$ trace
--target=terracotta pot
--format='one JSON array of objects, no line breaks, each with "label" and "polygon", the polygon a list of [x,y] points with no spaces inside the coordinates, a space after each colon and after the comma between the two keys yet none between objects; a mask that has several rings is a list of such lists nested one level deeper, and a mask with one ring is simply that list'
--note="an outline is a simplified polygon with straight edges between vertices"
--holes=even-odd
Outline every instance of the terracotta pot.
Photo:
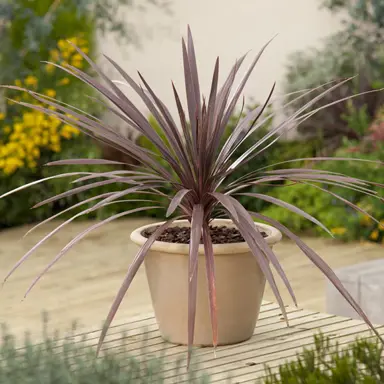
[{"label": "terracotta pot", "polygon": [[[259,313],[265,286],[265,278],[257,262],[251,253],[247,244],[243,243],[213,245],[215,258],[218,322],[218,341],[220,345],[239,343],[252,337]],[[186,345],[187,341],[188,307],[188,261],[189,245],[155,241],[145,259],[145,265],[154,311],[162,337],[169,342]],[[197,300],[194,345],[199,346],[212,346],[212,335],[205,263],[204,249],[201,244],[199,250]],[[268,225],[257,223],[258,227],[269,235],[266,240],[270,247],[281,240],[281,233],[276,229]],[[157,224],[151,224],[139,228],[132,232],[131,240],[139,246],[143,245],[147,239],[141,235],[143,230]],[[231,220],[217,219],[211,224],[235,227]],[[175,221],[174,226],[190,226],[187,220]]]}]

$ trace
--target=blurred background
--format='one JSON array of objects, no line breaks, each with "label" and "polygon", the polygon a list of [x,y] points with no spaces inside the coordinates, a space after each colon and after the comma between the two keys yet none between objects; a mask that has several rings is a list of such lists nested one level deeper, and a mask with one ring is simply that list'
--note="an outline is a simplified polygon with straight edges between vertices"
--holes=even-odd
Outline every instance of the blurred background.
[{"label": "blurred background", "polygon": [[[42,61],[68,63],[91,73],[89,66],[66,41],[72,41],[99,63],[111,77],[120,78],[106,64],[102,54],[109,55],[133,76],[138,69],[170,108],[175,111],[171,87],[171,79],[182,92],[183,75],[180,36],[186,33],[186,25],[190,24],[194,35],[203,89],[207,94],[215,57],[220,56],[222,74],[228,70],[236,58],[251,49],[254,55],[262,45],[277,33],[278,35],[264,55],[245,91],[247,108],[264,101],[273,82],[277,80],[277,95],[317,86],[334,79],[358,76],[328,96],[323,104],[354,93],[378,89],[384,86],[384,2],[361,0],[293,0],[288,2],[280,0],[261,1],[197,0],[193,1],[149,0],[145,1],[123,0],[2,0],[0,4],[0,82],[29,88],[73,104],[87,112],[108,119],[120,131],[145,146],[153,148],[149,141],[126,130],[120,121],[116,121],[104,111],[101,105],[93,102],[91,90],[64,72]],[[28,101],[28,95],[8,91],[0,96],[0,194],[34,180],[53,175],[59,169],[42,166],[48,161],[76,157],[102,157],[132,162],[111,150],[89,140],[75,128],[61,123],[56,119],[14,104],[11,99]],[[255,159],[233,177],[237,178],[251,169],[289,159],[323,154],[384,160],[384,123],[383,92],[377,92],[334,105],[310,119],[261,157]],[[335,235],[344,241],[359,240],[382,243],[384,236],[383,228],[320,191],[299,185],[275,188],[269,192],[306,210],[332,229]],[[68,187],[68,179],[53,179],[0,201],[0,229],[8,228],[39,221],[90,196],[91,192],[73,196],[58,203],[31,211],[30,207],[48,196],[65,191]],[[294,229],[321,236],[310,222],[276,207],[270,208],[267,203],[244,197],[243,202],[248,208],[266,212]],[[377,166],[351,162],[325,162],[320,166],[333,172],[345,172],[352,176],[384,182],[384,176]],[[363,207],[379,219],[384,220],[384,204],[354,191],[348,190],[337,192]],[[96,212],[98,219],[124,208],[113,204]],[[163,216],[161,211],[148,212],[149,217]],[[234,116],[226,134],[232,130],[238,116]],[[253,144],[251,139],[240,151]]]}]

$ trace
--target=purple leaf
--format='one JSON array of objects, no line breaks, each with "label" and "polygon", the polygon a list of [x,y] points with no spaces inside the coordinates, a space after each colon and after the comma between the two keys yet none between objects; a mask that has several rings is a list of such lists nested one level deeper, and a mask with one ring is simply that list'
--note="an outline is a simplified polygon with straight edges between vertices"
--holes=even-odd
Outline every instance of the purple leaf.
[{"label": "purple leaf", "polygon": [[92,231],[114,220],[127,215],[137,212],[152,209],[157,209],[163,207],[155,206],[150,206],[148,207],[141,207],[133,209],[113,215],[108,218],[89,227],[85,230],[79,234],[67,244],[51,262],[45,268],[34,280],[27,290],[24,296],[25,298],[31,290],[46,272],[70,250],[71,248]]},{"label": "purple leaf", "polygon": [[205,255],[206,266],[206,270],[208,286],[209,301],[212,331],[213,346],[216,347],[218,343],[218,330],[217,307],[217,293],[216,295],[215,265],[213,249],[212,241],[209,228],[209,225],[205,223],[203,226],[203,239]]},{"label": "purple leaf", "polygon": [[165,223],[159,226],[148,239],[136,255],[130,266],[121,286],[114,300],[102,329],[101,335],[100,335],[97,348],[97,355],[100,351],[101,347],[111,323],[129,287],[139,268],[143,262],[146,255],[152,245],[156,240],[177,218],[172,218]]},{"label": "purple leaf", "polygon": [[171,201],[169,205],[166,213],[166,217],[169,217],[176,209],[179,206],[183,199],[191,190],[187,189],[183,189],[179,191],[178,191]]},{"label": "purple leaf", "polygon": [[188,297],[188,356],[187,365],[189,366],[191,355],[191,348],[193,344],[194,338],[196,307],[197,284],[198,266],[198,252],[202,233],[204,214],[204,210],[202,204],[196,204],[193,208],[191,223],[191,230],[189,250],[189,274]]},{"label": "purple leaf", "polygon": [[94,159],[88,158],[90,159],[69,159],[59,160],[47,163],[48,164],[44,164],[48,166],[65,165],[122,165],[127,163],[102,159]]}]

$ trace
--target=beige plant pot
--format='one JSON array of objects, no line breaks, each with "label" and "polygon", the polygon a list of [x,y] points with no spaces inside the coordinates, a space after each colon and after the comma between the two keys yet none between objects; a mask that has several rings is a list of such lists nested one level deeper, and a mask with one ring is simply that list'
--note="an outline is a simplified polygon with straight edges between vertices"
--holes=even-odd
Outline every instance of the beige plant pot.
[{"label": "beige plant pot", "polygon": [[[213,245],[215,258],[218,322],[218,341],[220,345],[239,343],[252,337],[259,313],[265,286],[265,278],[259,266],[246,243]],[[187,335],[188,313],[188,263],[189,245],[155,241],[145,259],[145,266],[152,300],[155,314],[162,337],[169,342],[186,345],[188,341]],[[212,334],[205,263],[204,249],[202,244],[199,249],[197,301],[194,343],[197,346],[212,346]],[[265,239],[271,247],[281,240],[281,233],[276,229],[268,225],[257,223],[257,226],[269,235]],[[147,239],[141,235],[142,231],[157,224],[151,224],[137,229],[131,233],[131,240],[139,246],[143,245]],[[235,227],[231,220],[218,219],[213,221],[213,225],[223,225]],[[190,226],[187,220],[175,221],[174,226]]]}]

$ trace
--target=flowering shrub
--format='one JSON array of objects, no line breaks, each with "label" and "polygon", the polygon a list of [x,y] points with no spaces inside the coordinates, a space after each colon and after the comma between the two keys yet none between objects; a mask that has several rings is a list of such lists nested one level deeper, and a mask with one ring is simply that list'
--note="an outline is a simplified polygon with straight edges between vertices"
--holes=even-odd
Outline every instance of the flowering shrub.
[{"label": "flowering shrub", "polygon": [[[109,33],[119,39],[123,39],[126,47],[141,40],[124,13],[117,13],[117,6],[146,9],[150,7],[163,7],[164,0],[148,0],[137,2],[126,0],[99,0],[95,1],[83,0],[68,0],[64,1],[48,0],[29,1],[21,0],[1,0],[0,5],[0,84],[12,84],[17,87],[23,87],[57,99],[65,103],[74,103],[83,111],[99,116],[102,108],[85,95],[93,95],[89,88],[76,78],[71,77],[48,62],[74,66],[91,74],[88,64],[68,41],[76,45],[91,58],[95,56],[94,36],[96,31],[102,34]],[[39,112],[35,112],[17,105],[10,100],[37,104],[26,94],[7,89],[5,94],[0,91],[0,194],[43,177],[52,176],[50,168],[41,166],[47,162],[69,157],[80,156],[89,158],[102,156],[99,147],[85,135],[79,134],[76,129],[59,121],[52,116],[44,116]],[[52,179],[44,186],[39,186],[12,198],[11,203],[0,201],[0,228],[23,224],[42,220],[51,215],[64,205],[77,203],[76,198],[68,198],[59,207],[55,204],[34,210],[29,209],[53,191],[59,193],[67,188],[69,182],[61,179]],[[84,171],[90,170],[84,167]]]},{"label": "flowering shrub", "polygon": [[[49,98],[56,98],[65,103],[75,100],[81,109],[90,113],[99,112],[92,104],[90,99],[84,96],[85,88],[80,81],[67,75],[52,64],[44,63],[51,62],[62,65],[71,65],[89,72],[89,66],[76,51],[71,43],[78,45],[82,50],[94,57],[94,22],[88,13],[78,9],[76,0],[70,0],[58,3],[50,0],[27,2],[20,0],[6,0],[0,4],[0,17],[3,21],[0,36],[2,43],[0,54],[0,83],[23,87],[42,94]],[[99,156],[98,150],[91,141],[79,134],[78,130],[54,117],[45,115],[39,111],[32,111],[12,101],[40,104],[27,93],[8,89],[0,95],[0,190],[5,191],[9,186],[17,187],[42,177],[50,176],[49,172],[43,164],[60,156],[70,156],[75,149],[86,157]],[[47,207],[40,210],[29,209],[42,197],[48,195],[50,189],[58,191],[66,187],[60,180],[54,179],[46,189],[39,187],[12,200],[12,204],[0,204],[0,228],[22,224],[43,219],[57,210],[56,206]]]},{"label": "flowering shrub", "polygon": [[[53,116],[48,116],[41,112],[37,111],[24,110],[20,111],[10,98],[7,102],[7,112],[0,115],[0,129],[2,133],[0,151],[0,170],[7,175],[11,175],[18,169],[23,168],[36,169],[42,151],[61,152],[62,140],[71,140],[79,135],[78,129],[63,123],[57,118]],[[23,79],[15,79],[14,84],[18,87],[24,87],[43,94],[48,97],[53,98],[62,94],[64,99],[66,94],[70,93],[72,86],[70,78],[62,71],[56,71],[56,67],[52,64],[45,64],[43,80],[41,85],[36,77],[30,74]],[[56,62],[65,65],[69,64],[78,68],[85,67],[82,56],[78,54],[73,46],[68,42],[62,39],[57,42],[57,47],[49,52],[48,62]],[[86,39],[79,37],[73,37],[68,40],[74,44],[79,45],[84,51],[89,51],[89,45]],[[15,96],[14,100],[37,104],[39,104],[25,92],[20,96]]]}]

